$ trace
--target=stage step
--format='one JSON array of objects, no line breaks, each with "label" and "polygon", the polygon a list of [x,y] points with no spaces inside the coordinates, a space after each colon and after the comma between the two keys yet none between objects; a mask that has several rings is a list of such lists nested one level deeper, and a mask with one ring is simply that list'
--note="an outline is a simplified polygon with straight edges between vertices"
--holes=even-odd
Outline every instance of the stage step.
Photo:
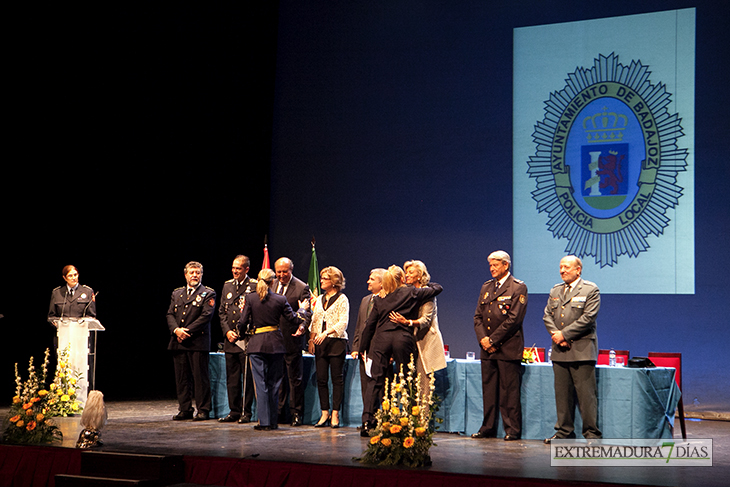
[{"label": "stage step", "polygon": [[127,479],[120,479],[101,477],[79,475],[57,474],[55,477],[55,485],[58,487],[115,487],[138,486],[152,486],[165,485],[157,483],[157,481]]},{"label": "stage step", "polygon": [[70,486],[125,486],[129,485],[150,486],[167,486],[184,482],[184,464],[182,455],[160,455],[121,453],[98,451],[84,451],[81,455],[81,462],[80,475],[56,475],[56,485],[61,487]]}]

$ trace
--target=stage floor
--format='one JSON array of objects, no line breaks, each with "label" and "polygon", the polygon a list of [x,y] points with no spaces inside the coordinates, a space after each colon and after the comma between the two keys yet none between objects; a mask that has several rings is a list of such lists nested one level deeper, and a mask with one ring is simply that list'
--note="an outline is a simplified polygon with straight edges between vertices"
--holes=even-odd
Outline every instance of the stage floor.
[{"label": "stage floor", "polygon": [[[293,427],[282,425],[277,431],[261,432],[253,430],[253,424],[226,424],[213,420],[199,422],[170,420],[177,410],[175,401],[107,402],[108,423],[102,433],[103,451],[226,457],[373,468],[351,460],[364,452],[367,442],[355,428],[315,428],[311,426]],[[708,467],[550,467],[550,447],[537,440],[506,442],[501,439],[473,439],[455,434],[437,433],[435,437],[436,446],[431,449],[433,465],[429,470],[451,473],[526,478],[533,478],[665,486],[725,486],[730,475],[730,421],[687,421],[688,438],[713,438],[713,465]],[[74,447],[76,438],[67,438],[63,446]],[[681,438],[678,420],[674,436]]]}]

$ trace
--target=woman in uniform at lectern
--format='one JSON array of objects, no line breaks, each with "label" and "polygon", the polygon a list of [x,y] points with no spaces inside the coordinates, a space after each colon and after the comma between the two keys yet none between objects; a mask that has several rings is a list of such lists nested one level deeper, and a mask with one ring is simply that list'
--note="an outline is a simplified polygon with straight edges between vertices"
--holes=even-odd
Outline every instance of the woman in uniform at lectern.
[{"label": "woman in uniform at lectern", "polygon": [[[75,266],[71,265],[66,265],[62,271],[62,276],[66,284],[53,289],[48,312],[48,320],[54,327],[58,327],[56,321],[65,318],[76,319],[86,317],[96,318],[95,297],[93,289],[87,286],[79,284],[79,273]],[[54,350],[58,348],[58,336],[54,332],[53,343]]]},{"label": "woman in uniform at lectern", "polygon": [[62,276],[66,284],[58,287],[53,290],[48,313],[48,321],[53,324],[53,321],[66,317],[69,318],[96,317],[95,301],[95,297],[93,289],[87,286],[79,284],[79,273],[75,266],[71,265],[66,265],[62,271]]}]

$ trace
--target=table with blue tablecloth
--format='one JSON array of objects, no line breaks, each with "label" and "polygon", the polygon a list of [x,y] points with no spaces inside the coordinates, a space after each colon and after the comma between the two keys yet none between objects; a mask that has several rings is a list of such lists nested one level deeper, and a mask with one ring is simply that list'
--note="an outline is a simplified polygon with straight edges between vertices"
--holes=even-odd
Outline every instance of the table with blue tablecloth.
[{"label": "table with blue tablecloth", "polygon": [[[674,376],[674,368],[636,368],[597,366],[598,408],[598,425],[605,438],[672,438],[675,411],[680,395]],[[438,431],[468,434],[478,431],[483,416],[480,360],[449,359],[446,368],[436,373],[436,395],[442,400],[436,416],[442,419]],[[552,366],[546,364],[524,364],[521,391],[523,423],[522,437],[526,439],[542,439],[553,435],[556,416]],[[340,414],[342,425],[353,427],[361,424],[362,403],[358,362],[348,357],[345,366],[345,399]],[[223,353],[211,353],[210,364],[213,409],[212,416],[223,417],[229,412],[226,387],[225,358]],[[314,356],[304,354],[305,400],[304,424],[314,424],[321,416],[316,382]],[[580,415],[576,411],[576,431],[580,438],[581,424]],[[500,424],[499,436],[504,434]]]}]

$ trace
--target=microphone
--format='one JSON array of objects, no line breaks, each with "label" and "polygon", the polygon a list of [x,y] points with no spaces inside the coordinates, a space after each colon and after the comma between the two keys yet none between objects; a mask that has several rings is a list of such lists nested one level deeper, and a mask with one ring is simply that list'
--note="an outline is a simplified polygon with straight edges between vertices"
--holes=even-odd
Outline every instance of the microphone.
[{"label": "microphone", "polygon": [[91,303],[94,302],[96,297],[99,293],[98,291],[92,295],[92,299],[89,302],[84,309],[82,314],[82,318],[86,316],[86,313]]}]

